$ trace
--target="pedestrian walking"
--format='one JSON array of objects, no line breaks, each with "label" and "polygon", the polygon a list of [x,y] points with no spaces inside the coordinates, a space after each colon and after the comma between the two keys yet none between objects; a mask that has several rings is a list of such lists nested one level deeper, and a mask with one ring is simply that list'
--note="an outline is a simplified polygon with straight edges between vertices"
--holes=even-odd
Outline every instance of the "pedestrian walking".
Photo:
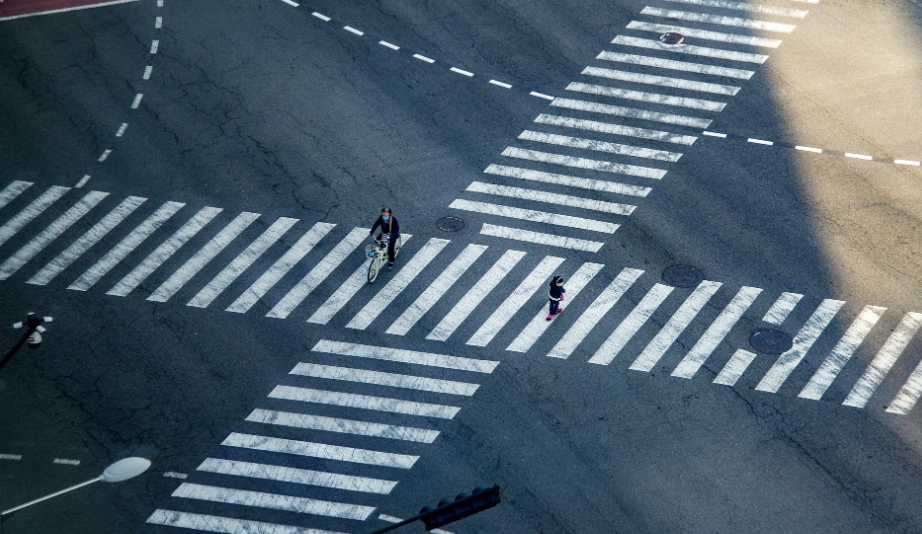
[{"label": "pedestrian walking", "polygon": [[549,313],[547,317],[548,321],[552,320],[554,316],[564,311],[560,306],[560,302],[564,300],[565,297],[564,278],[558,275],[553,277],[552,281],[550,282],[549,299]]}]

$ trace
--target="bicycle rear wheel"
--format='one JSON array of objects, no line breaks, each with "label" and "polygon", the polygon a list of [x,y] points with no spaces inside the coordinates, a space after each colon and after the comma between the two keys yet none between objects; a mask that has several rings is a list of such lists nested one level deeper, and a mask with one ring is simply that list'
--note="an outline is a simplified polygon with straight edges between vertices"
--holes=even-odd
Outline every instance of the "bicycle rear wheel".
[{"label": "bicycle rear wheel", "polygon": [[369,264],[367,277],[368,283],[373,283],[377,277],[380,269],[381,264],[381,260],[380,256],[377,256],[371,260]]}]

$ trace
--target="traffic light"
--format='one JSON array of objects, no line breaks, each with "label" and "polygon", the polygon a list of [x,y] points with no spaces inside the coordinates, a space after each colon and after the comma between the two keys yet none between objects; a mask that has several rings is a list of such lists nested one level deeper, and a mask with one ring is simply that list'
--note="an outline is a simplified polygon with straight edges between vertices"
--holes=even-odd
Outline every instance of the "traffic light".
[{"label": "traffic light", "polygon": [[493,507],[501,502],[499,485],[494,485],[490,487],[479,486],[470,493],[459,494],[455,499],[444,499],[438,503],[436,507],[427,506],[420,510],[420,519],[424,522],[427,531],[429,531]]}]

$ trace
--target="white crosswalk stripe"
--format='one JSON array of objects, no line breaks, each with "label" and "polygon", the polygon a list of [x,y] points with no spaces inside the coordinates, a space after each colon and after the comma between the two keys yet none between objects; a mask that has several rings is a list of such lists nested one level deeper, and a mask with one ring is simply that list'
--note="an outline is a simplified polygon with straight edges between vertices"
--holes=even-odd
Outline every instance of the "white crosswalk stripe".
[{"label": "white crosswalk stripe", "polygon": [[637,206],[573,196],[528,189],[486,183],[474,181],[467,187],[465,191],[547,203],[574,207],[619,215],[630,215]]},{"label": "white crosswalk stripe", "polygon": [[716,112],[722,111],[726,105],[725,103],[693,98],[680,97],[655,93],[651,93],[598,85],[573,82],[567,86],[565,90],[615,98],[640,101],[654,104],[688,108]]},{"label": "white crosswalk stripe", "polygon": [[780,355],[776,361],[758,384],[755,389],[761,391],[776,393],[780,387],[801,361],[826,327],[832,320],[845,302],[826,298],[804,325],[795,337],[792,348]]},{"label": "white crosswalk stripe", "polygon": [[698,128],[706,128],[713,122],[709,119],[651,111],[637,108],[633,108],[573,99],[557,98],[551,103],[552,106],[594,113],[638,119]]},{"label": "white crosswalk stripe", "polygon": [[384,494],[389,494],[398,482],[393,481],[288,467],[268,464],[211,458],[207,458],[196,470],[203,472],[242,477],[270,480],[310,486],[324,487],[365,493]]},{"label": "white crosswalk stripe", "polygon": [[[355,228],[338,244],[274,306],[267,316],[273,318],[284,319],[302,302],[351,254],[356,250],[363,240],[368,239],[368,231],[363,228]],[[405,241],[409,236],[404,236]]]},{"label": "white crosswalk stripe", "polygon": [[149,296],[146,300],[158,302],[166,302],[174,295],[206,265],[235,239],[258,218],[260,214],[248,212],[243,212],[220,231],[205,245],[200,249],[184,264],[178,269]]},{"label": "white crosswalk stripe", "polygon": [[590,219],[515,207],[461,199],[456,199],[450,204],[449,208],[475,212],[545,224],[568,227],[603,233],[615,233],[620,225],[612,223]]},{"label": "white crosswalk stripe", "polygon": [[906,314],[878,352],[863,374],[855,384],[842,404],[846,406],[858,408],[864,408],[918,330],[922,325],[922,314],[911,312]]},{"label": "white crosswalk stripe", "polygon": [[438,431],[419,428],[375,423],[363,421],[298,413],[285,412],[274,410],[256,409],[246,418],[247,422],[261,423],[298,428],[331,432],[409,441],[424,443],[432,443],[440,433]]},{"label": "white crosswalk stripe", "polygon": [[629,369],[644,372],[650,372],[703,308],[720,287],[722,283],[705,280],[701,282],[654,337],[631,365]]},{"label": "white crosswalk stripe", "polygon": [[461,382],[407,375],[308,363],[299,363],[291,372],[291,374],[333,380],[379,385],[400,388],[454,395],[471,396],[478,389],[479,385]]},{"label": "white crosswalk stripe", "polygon": [[652,189],[648,187],[639,186],[601,180],[590,179],[531,170],[521,168],[491,164],[485,169],[484,173],[518,179],[584,189],[594,191],[641,197],[647,196]]},{"label": "white crosswalk stripe", "polygon": [[55,240],[59,237],[75,223],[84,216],[100,202],[110,194],[93,190],[85,196],[36,236],[0,265],[0,280],[6,280]]},{"label": "white crosswalk stripe", "polygon": [[527,242],[568,249],[581,251],[598,252],[605,243],[537,232],[484,223],[479,234],[519,241]]},{"label": "white crosswalk stripe", "polygon": [[488,247],[474,244],[467,246],[438,277],[388,328],[387,333],[401,336],[406,334],[445,294],[482,254]]},{"label": "white crosswalk stripe", "polygon": [[608,365],[613,361],[628,342],[649,319],[662,303],[673,291],[672,287],[661,284],[655,284],[601,346],[590,359],[589,363]]},{"label": "white crosswalk stripe", "polygon": [[835,379],[839,373],[858,347],[886,310],[886,308],[874,306],[866,306],[858,316],[798,395],[801,398],[819,400]]},{"label": "white crosswalk stripe", "polygon": [[431,238],[399,271],[353,318],[345,327],[364,331],[403,291],[448,244],[449,240]]},{"label": "white crosswalk stripe", "polygon": [[727,33],[676,26],[651,23],[640,21],[632,21],[627,25],[627,29],[631,29],[656,33],[661,34],[669,32],[676,32],[688,37],[699,39],[769,48],[778,48],[782,42],[781,40],[760,37],[749,35]]},{"label": "white crosswalk stripe", "polygon": [[245,313],[254,305],[312,250],[316,244],[334,228],[335,224],[323,223],[316,223],[280,258],[266,271],[243,293],[225,310],[236,313]]},{"label": "white crosswalk stripe", "polygon": [[24,227],[41,214],[71,189],[67,187],[52,186],[22,210],[0,227],[0,247],[4,244]]},{"label": "white crosswalk stripe", "polygon": [[508,250],[494,264],[470,289],[442,319],[434,329],[427,335],[426,340],[446,341],[474,310],[479,303],[500,283],[525,255],[522,251]]},{"label": "white crosswalk stripe", "polygon": [[597,59],[634,65],[702,74],[745,80],[749,79],[754,75],[754,71],[682,61],[664,59],[648,56],[607,51],[598,54]]},{"label": "white crosswalk stripe", "polygon": [[552,256],[546,256],[506,299],[492,313],[465,344],[475,346],[487,346],[500,331],[518,311],[550,278],[558,267],[563,263],[564,259]]},{"label": "white crosswalk stripe", "polygon": [[186,304],[190,306],[204,308],[208,306],[231,284],[287,232],[299,219],[280,217],[204,287]]},{"label": "white crosswalk stripe", "polygon": [[59,274],[85,253],[148,199],[133,196],[127,198],[101,220],[28,280],[27,283],[37,285],[45,285],[49,283]]},{"label": "white crosswalk stripe", "polygon": [[425,352],[345,342],[325,340],[319,340],[311,350],[315,352],[319,352],[377,360],[396,362],[425,366],[488,374],[493,372],[499,362],[495,361],[453,356],[436,353]]},{"label": "white crosswalk stripe", "polygon": [[146,257],[140,264],[107,292],[108,295],[125,297],[139,285],[216,216],[223,210],[219,208],[205,207],[188,221],[184,225]]},{"label": "white crosswalk stripe", "polygon": [[593,302],[546,356],[558,358],[568,358],[579,345],[598,323],[618,302],[625,293],[643,273],[643,270],[625,268],[619,274]]},{"label": "white crosswalk stripe", "polygon": [[776,325],[781,325],[803,296],[802,294],[790,293],[786,292],[781,294],[774,304],[766,313],[762,320],[765,322]]},{"label": "white crosswalk stripe", "polygon": [[628,145],[547,133],[525,130],[519,135],[519,139],[574,148],[584,149],[616,154],[626,156],[672,162],[678,161],[683,154]]},{"label": "white crosswalk stripe", "polygon": [[[506,349],[508,351],[526,353],[549,327],[551,323],[545,318],[545,304],[537,314]],[[582,290],[604,266],[600,264],[586,262],[566,281],[566,299],[569,305],[577,297]]]},{"label": "white crosswalk stripe", "polygon": [[246,533],[273,534],[344,534],[338,532],[256,521],[161,509],[157,509],[147,520],[147,523],[223,534],[242,534]]},{"label": "white crosswalk stripe", "polygon": [[320,390],[288,386],[276,386],[269,395],[270,398],[369,410],[443,419],[451,419],[460,411],[459,407],[450,406],[355,394],[333,391]]},{"label": "white crosswalk stripe", "polygon": [[776,15],[797,18],[805,18],[808,13],[807,11],[789,8],[770,6],[727,0],[666,0],[671,2],[688,4],[734,10],[746,11],[756,13]]},{"label": "white crosswalk stripe", "polygon": [[404,469],[411,469],[420,456],[391,453],[340,446],[240,433],[233,432],[222,442],[223,446],[243,448],[254,450],[280,453],[377,466]]},{"label": "white crosswalk stripe", "polygon": [[737,293],[731,301],[711,324],[706,331],[682,360],[672,373],[672,376],[690,379],[692,378],[742,317],[762,291],[762,289],[744,286]]},{"label": "white crosswalk stripe", "polygon": [[18,181],[14,181],[4,188],[0,193],[0,209],[3,208],[16,198],[33,184],[32,182]]},{"label": "white crosswalk stripe", "polygon": [[888,413],[903,415],[907,415],[913,408],[922,394],[922,361],[920,361],[894,399],[886,409]]},{"label": "white crosswalk stripe", "polygon": [[762,64],[768,59],[767,55],[742,52],[691,45],[682,44],[668,45],[657,40],[646,39],[627,36],[617,36],[611,43],[621,45],[667,52],[743,62]]},{"label": "white crosswalk stripe", "polygon": [[604,172],[655,179],[660,179],[666,175],[667,171],[658,169],[610,162],[585,158],[580,158],[560,155],[545,152],[508,147],[502,152],[502,156],[583,169]]},{"label": "white crosswalk stripe", "polygon": [[752,29],[785,33],[791,33],[796,27],[792,25],[766,21],[723,16],[649,7],[645,7],[641,12],[642,15],[695,22]]},{"label": "white crosswalk stripe", "polygon": [[142,223],[134,229],[103,257],[99,260],[67,288],[73,290],[86,291],[94,285],[113,268],[117,265],[154,232],[182,208],[186,204],[175,202],[166,202]]},{"label": "white crosswalk stripe", "polygon": [[742,349],[737,349],[714,380],[713,383],[723,385],[734,386],[738,380],[756,357],[755,353]]},{"label": "white crosswalk stripe", "polygon": [[653,85],[670,88],[701,92],[729,96],[735,96],[741,88],[727,85],[701,82],[679,78],[644,74],[591,66],[585,68],[581,74],[615,80],[641,84]]},{"label": "white crosswalk stripe", "polygon": [[373,507],[327,501],[293,496],[188,483],[184,483],[172,493],[172,497],[204,500],[221,503],[267,508],[294,512],[328,516],[347,519],[364,520],[374,511]]},{"label": "white crosswalk stripe", "polygon": [[698,138],[694,136],[684,135],[669,132],[621,125],[554,115],[542,114],[536,118],[534,122],[544,124],[584,130],[616,135],[687,145],[692,145]]}]

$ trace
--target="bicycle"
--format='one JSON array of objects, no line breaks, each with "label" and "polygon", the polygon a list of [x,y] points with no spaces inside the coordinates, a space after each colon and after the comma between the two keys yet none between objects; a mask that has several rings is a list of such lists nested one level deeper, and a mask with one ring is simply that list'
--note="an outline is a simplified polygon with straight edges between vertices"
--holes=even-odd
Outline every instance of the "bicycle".
[{"label": "bicycle", "polygon": [[[369,264],[367,277],[368,283],[373,283],[377,277],[382,264],[387,260],[387,249],[390,236],[385,233],[380,240],[372,237],[375,244],[366,245],[366,255],[371,259]],[[397,239],[394,246],[394,259],[398,255],[402,245],[402,237],[398,235]]]}]

